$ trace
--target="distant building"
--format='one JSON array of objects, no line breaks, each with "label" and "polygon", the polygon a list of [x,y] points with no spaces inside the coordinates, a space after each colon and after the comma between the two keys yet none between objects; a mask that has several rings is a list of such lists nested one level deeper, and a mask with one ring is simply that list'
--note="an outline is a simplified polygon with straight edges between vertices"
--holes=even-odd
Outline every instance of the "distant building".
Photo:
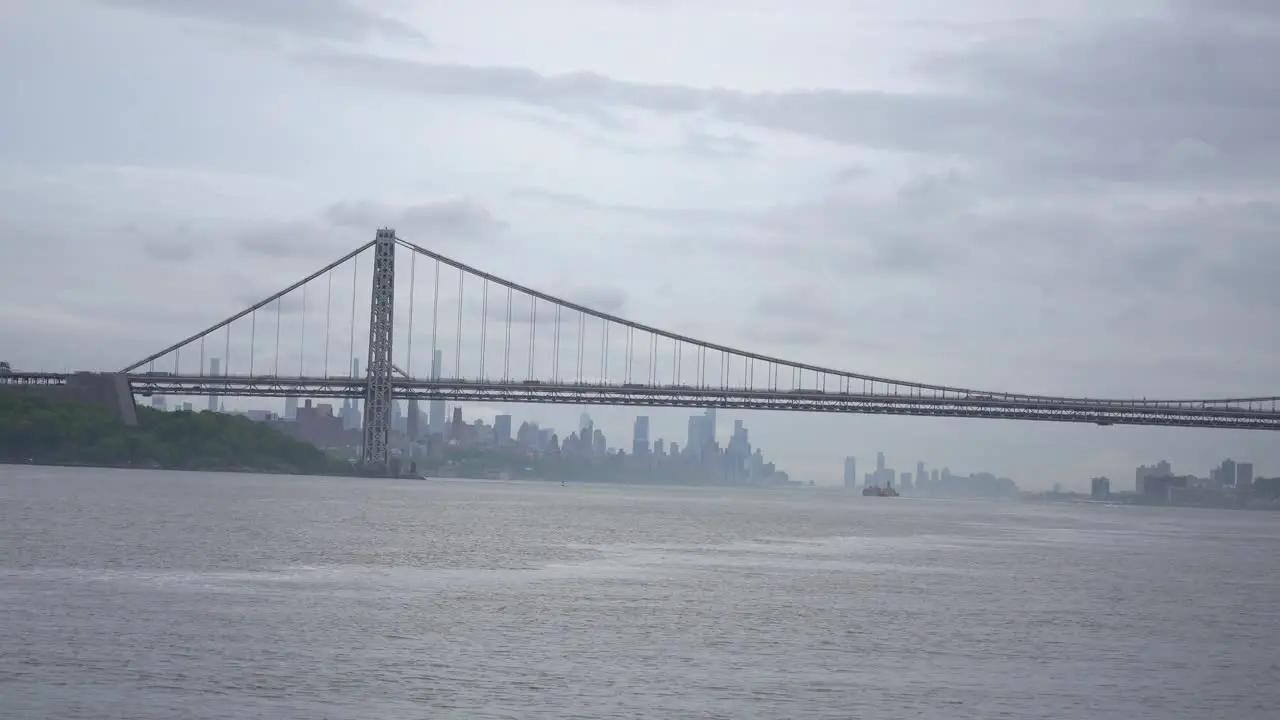
[{"label": "distant building", "polygon": [[634,425],[632,455],[642,455],[647,454],[650,448],[649,435],[649,416],[637,416]]},{"label": "distant building", "polygon": [[1254,479],[1253,463],[1238,463],[1236,466],[1235,487],[1242,489],[1248,489],[1252,487]]},{"label": "distant building", "polygon": [[1253,490],[1255,497],[1270,500],[1276,500],[1280,499],[1280,476],[1273,478],[1255,478],[1253,485]]},{"label": "distant building", "polygon": [[360,440],[358,431],[344,428],[341,418],[335,414],[332,404],[323,404],[313,405],[311,400],[305,400],[303,406],[298,409],[295,422],[273,423],[276,428],[300,440],[311,443],[321,448],[331,448],[354,447]]},{"label": "distant building", "polygon": [[1216,468],[1210,471],[1210,482],[1220,487],[1234,486],[1238,483],[1237,472],[1237,466],[1236,462],[1230,459],[1226,459]]},{"label": "distant building", "polygon": [[1188,487],[1193,478],[1186,476],[1177,477],[1169,475],[1147,477],[1143,485],[1142,498],[1148,502],[1159,504],[1169,503],[1175,489]]},{"label": "distant building", "polygon": [[[428,412],[428,433],[434,435],[444,435],[446,422],[446,405],[444,399],[433,399],[429,401]],[[431,372],[431,380],[437,380],[441,379],[442,351],[438,349],[433,353]]]},{"label": "distant building", "polygon": [[1153,466],[1139,466],[1135,472],[1135,492],[1139,495],[1146,495],[1146,481],[1151,478],[1164,477],[1170,477],[1173,475],[1171,465],[1166,461],[1163,460]]},{"label": "distant building", "polygon": [[1110,496],[1110,480],[1105,477],[1096,477],[1091,480],[1091,498],[1095,500],[1107,500]]},{"label": "distant building", "polygon": [[846,488],[854,488],[857,484],[857,476],[856,457],[850,456],[845,458],[844,462],[843,483]]},{"label": "distant building", "polygon": [[[216,377],[221,375],[221,362],[219,358],[211,358],[209,362],[209,375]],[[219,397],[215,395],[210,395],[207,399],[207,410],[210,412],[217,412],[219,407]]]},{"label": "distant building", "polygon": [[417,442],[421,437],[421,420],[422,418],[417,399],[411,399],[408,404],[408,414],[405,431],[410,442]]},{"label": "distant building", "polygon": [[453,416],[448,435],[449,441],[459,443],[463,441],[465,433],[462,409],[460,406],[455,406],[453,410]]},{"label": "distant building", "polygon": [[512,416],[507,413],[502,415],[496,415],[494,421],[494,435],[496,444],[503,446],[509,444],[512,438],[511,434],[512,430]]}]

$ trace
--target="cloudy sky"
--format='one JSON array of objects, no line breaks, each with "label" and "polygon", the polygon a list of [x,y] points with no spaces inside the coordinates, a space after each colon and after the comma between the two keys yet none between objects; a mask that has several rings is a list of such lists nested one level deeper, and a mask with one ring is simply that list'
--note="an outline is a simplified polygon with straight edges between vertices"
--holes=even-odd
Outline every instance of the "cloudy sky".
[{"label": "cloudy sky", "polygon": [[[368,241],[378,225],[396,226],[400,236],[524,284],[596,303],[641,322],[771,354],[873,374],[1012,391],[1130,397],[1271,395],[1280,389],[1280,237],[1280,78],[1280,6],[1271,0],[967,0],[540,0],[217,0],[11,0],[0,12],[0,353],[19,367],[115,369],[159,349]],[[1280,474],[1280,444],[1267,434],[920,419],[759,414],[746,417],[756,443],[801,478],[835,481],[846,453],[868,465],[879,449],[904,470],[916,462],[1011,475],[1024,486],[1081,485],[1098,473],[1131,482],[1133,465],[1168,457],[1178,470],[1203,474],[1224,455],[1256,462],[1262,474]],[[580,408],[516,408],[516,415],[571,427]],[[655,434],[681,439],[686,412],[654,411]],[[613,437],[629,434],[631,410],[592,410]],[[722,438],[734,416],[721,412]]]}]

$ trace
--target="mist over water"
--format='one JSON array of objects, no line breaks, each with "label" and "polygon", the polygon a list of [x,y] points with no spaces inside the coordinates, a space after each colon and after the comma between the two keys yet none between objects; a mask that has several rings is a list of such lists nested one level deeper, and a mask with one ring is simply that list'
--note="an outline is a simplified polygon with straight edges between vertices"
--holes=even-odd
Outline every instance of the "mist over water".
[{"label": "mist over water", "polygon": [[1280,526],[1274,514],[1145,508],[948,502],[852,497],[836,490],[756,491],[509,483],[382,481],[181,473],[0,467],[0,716],[20,718],[637,718],[1096,718],[1137,719],[1270,718],[1280,700]]}]

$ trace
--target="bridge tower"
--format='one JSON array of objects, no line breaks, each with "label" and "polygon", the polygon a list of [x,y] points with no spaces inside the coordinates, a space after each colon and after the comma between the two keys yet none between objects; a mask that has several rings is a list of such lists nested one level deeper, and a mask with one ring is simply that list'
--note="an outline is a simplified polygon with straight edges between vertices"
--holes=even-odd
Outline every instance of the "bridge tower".
[{"label": "bridge tower", "polygon": [[392,363],[396,237],[394,229],[382,228],[377,231],[373,247],[374,257],[371,298],[368,353],[366,365],[366,394],[363,421],[363,447],[362,464],[367,471],[389,470],[389,439],[391,427],[393,370]]}]

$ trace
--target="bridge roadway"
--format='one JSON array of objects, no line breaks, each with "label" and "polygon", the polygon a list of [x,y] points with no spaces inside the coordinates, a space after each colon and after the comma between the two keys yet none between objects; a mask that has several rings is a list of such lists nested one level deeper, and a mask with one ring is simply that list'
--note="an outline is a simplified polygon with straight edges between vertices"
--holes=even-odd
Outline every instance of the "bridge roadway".
[{"label": "bridge roadway", "polygon": [[[969,392],[942,392],[905,395],[898,394],[833,392],[816,389],[777,389],[676,386],[649,386],[638,384],[583,384],[559,382],[442,379],[438,381],[398,378],[392,382],[396,399],[435,400],[474,403],[539,403],[667,407],[712,407],[727,409],[928,416],[1085,423],[1266,430],[1280,430],[1280,411],[1275,397],[1207,400],[1118,400]],[[136,395],[276,397],[294,396],[321,399],[365,398],[365,380],[346,376],[296,378],[269,376],[180,376],[152,373],[127,376]],[[62,384],[69,375],[54,373],[23,373],[0,377],[0,384]]]}]

